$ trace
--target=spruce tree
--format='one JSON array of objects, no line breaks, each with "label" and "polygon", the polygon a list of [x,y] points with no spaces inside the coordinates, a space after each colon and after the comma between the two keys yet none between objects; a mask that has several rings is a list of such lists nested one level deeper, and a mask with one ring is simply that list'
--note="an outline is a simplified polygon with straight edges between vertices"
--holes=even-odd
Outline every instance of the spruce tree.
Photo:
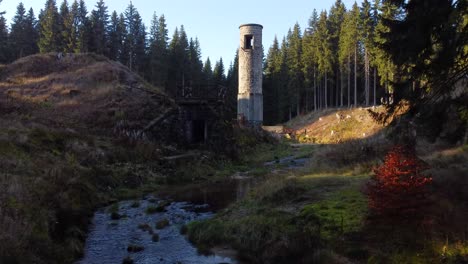
[{"label": "spruce tree", "polygon": [[287,58],[289,70],[289,76],[288,89],[290,92],[290,105],[295,109],[296,115],[299,115],[301,112],[303,104],[302,100],[304,97],[304,79],[302,69],[302,39],[300,27],[297,22],[289,35],[287,41],[288,41]]},{"label": "spruce tree", "polygon": [[234,60],[230,66],[228,72],[226,80],[227,89],[225,102],[226,108],[227,119],[235,119],[237,116],[237,104],[238,88],[239,56],[239,52],[240,51],[236,50]]},{"label": "spruce tree", "polygon": [[120,54],[122,50],[123,38],[124,38],[122,29],[120,27],[119,20],[119,16],[116,11],[114,11],[111,16],[109,25],[108,29],[109,39],[107,50],[108,48],[108,57],[113,60],[118,60],[120,56],[118,55]]},{"label": "spruce tree", "polygon": [[370,71],[372,56],[372,52],[374,48],[374,38],[373,34],[374,30],[374,23],[372,15],[372,8],[370,3],[368,0],[364,0],[362,4],[361,11],[361,16],[360,23],[361,21],[360,32],[360,38],[364,48],[364,81],[365,101],[365,105],[368,106],[370,102]]},{"label": "spruce tree", "polygon": [[189,85],[195,89],[199,89],[202,84],[202,79],[203,63],[201,60],[201,49],[200,44],[197,37],[194,41],[191,37],[189,44],[189,61],[190,67],[189,71],[190,75],[189,80],[190,78],[190,83]]},{"label": "spruce tree", "polygon": [[73,25],[74,19],[73,15],[70,10],[67,0],[64,0],[61,5],[60,8],[60,14],[59,18],[60,28],[60,43],[59,47],[60,51],[66,52],[70,52],[74,51],[70,48],[70,42],[73,42]]},{"label": "spruce tree", "polygon": [[7,63],[11,61],[10,54],[10,47],[8,37],[8,31],[6,19],[4,18],[3,14],[0,14],[0,63]]},{"label": "spruce tree", "polygon": [[60,32],[59,15],[56,4],[55,0],[47,0],[44,9],[40,18],[40,37],[38,45],[41,53],[54,52],[59,51],[60,45],[61,36]]},{"label": "spruce tree", "polygon": [[75,26],[78,26],[77,36],[78,35],[76,50],[75,52],[79,52],[83,53],[89,51],[88,44],[89,46],[90,32],[90,24],[87,15],[88,14],[86,5],[84,1],[85,0],[80,0],[80,1],[78,5],[78,12],[77,21],[75,22]]},{"label": "spruce tree", "polygon": [[341,0],[336,0],[335,4],[331,7],[330,12],[328,18],[328,25],[330,37],[330,46],[332,54],[332,72],[334,76],[334,88],[329,90],[333,92],[331,95],[331,103],[335,105],[339,105],[340,97],[342,98],[342,88],[340,88],[341,67],[339,61],[337,60],[339,51],[339,39],[341,31],[341,26],[343,22],[346,9],[344,5]]},{"label": "spruce tree", "polygon": [[213,81],[213,72],[211,62],[209,57],[208,56],[204,64],[203,69],[203,78],[205,85],[210,86],[212,85]]},{"label": "spruce tree", "polygon": [[215,66],[213,70],[213,81],[215,85],[225,85],[225,79],[226,79],[225,75],[225,71],[224,64],[222,58],[220,58],[220,60],[215,63]]},{"label": "spruce tree", "polygon": [[329,30],[327,26],[327,15],[326,11],[322,11],[319,18],[317,26],[317,33],[316,38],[318,49],[317,47],[318,69],[320,77],[323,77],[323,89],[321,99],[325,108],[327,108],[329,99],[328,96],[329,93],[328,88],[328,76],[332,71],[333,56],[332,54],[330,38]]},{"label": "spruce tree", "polygon": [[13,19],[13,22],[11,26],[11,30],[9,39],[11,46],[12,55],[13,59],[17,59],[22,57],[28,55],[26,51],[28,48],[29,43],[28,42],[30,37],[27,32],[28,22],[26,15],[26,11],[22,2],[21,1],[17,7],[16,15]]},{"label": "spruce tree", "polygon": [[99,0],[96,5],[94,10],[91,12],[90,21],[91,33],[90,38],[89,51],[94,52],[98,54],[104,54],[109,56],[109,52],[107,51],[108,41],[108,35],[107,30],[109,26],[109,18],[108,9],[103,0]]},{"label": "spruce tree", "polygon": [[150,49],[149,53],[151,72],[152,70],[151,77],[152,83],[156,86],[167,90],[168,70],[169,70],[168,63],[168,32],[166,23],[164,15],[161,15],[158,19],[155,15],[153,18],[150,36]]},{"label": "spruce tree", "polygon": [[306,91],[306,109],[308,112],[308,107],[310,104],[309,96],[311,91],[313,92],[314,100],[313,99],[314,110],[317,110],[317,88],[316,84],[317,68],[317,62],[318,58],[317,49],[316,33],[317,29],[318,17],[317,11],[314,9],[312,14],[309,20],[307,29],[305,31],[303,39],[303,54],[302,58],[303,64],[303,69]]}]

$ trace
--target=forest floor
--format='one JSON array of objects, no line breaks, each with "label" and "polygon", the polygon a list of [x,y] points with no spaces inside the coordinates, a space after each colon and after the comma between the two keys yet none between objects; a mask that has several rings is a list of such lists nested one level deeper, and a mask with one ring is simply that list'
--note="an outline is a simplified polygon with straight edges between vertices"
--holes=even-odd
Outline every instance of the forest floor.
[{"label": "forest floor", "polygon": [[[468,209],[466,187],[468,183],[468,144],[455,146],[444,143],[430,143],[418,140],[417,153],[431,168],[428,172],[434,179],[430,200],[431,206],[426,214],[431,217],[431,225],[423,228],[413,228],[408,224],[387,222],[378,224],[369,221],[367,196],[363,193],[375,167],[381,163],[386,153],[393,144],[386,138],[387,128],[372,121],[366,109],[329,110],[297,118],[285,125],[293,129],[294,138],[271,147],[270,153],[277,153],[273,163],[260,163],[267,160],[264,151],[257,151],[252,157],[261,157],[254,167],[260,180],[244,198],[218,213],[214,219],[193,223],[188,226],[188,237],[203,251],[209,251],[210,247],[223,245],[236,249],[241,259],[248,263],[463,263],[468,260],[468,227],[466,223]],[[281,157],[292,157],[305,163],[301,166],[280,163]]]}]

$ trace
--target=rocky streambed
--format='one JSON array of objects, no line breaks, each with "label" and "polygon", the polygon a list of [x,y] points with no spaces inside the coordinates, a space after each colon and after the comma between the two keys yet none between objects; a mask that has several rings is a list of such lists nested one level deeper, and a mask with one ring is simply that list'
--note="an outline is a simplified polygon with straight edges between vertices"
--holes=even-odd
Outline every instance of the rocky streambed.
[{"label": "rocky streambed", "polygon": [[205,219],[211,217],[214,213],[207,211],[209,205],[205,204],[196,205],[186,202],[168,202],[152,197],[139,201],[125,201],[118,203],[118,212],[115,205],[98,210],[93,219],[93,224],[87,239],[85,249],[85,257],[77,263],[80,264],[131,263],[159,263],[163,264],[190,263],[210,264],[227,263],[237,263],[236,259],[215,254],[207,256],[200,254],[197,250],[186,238],[181,231],[184,225],[192,221]]}]

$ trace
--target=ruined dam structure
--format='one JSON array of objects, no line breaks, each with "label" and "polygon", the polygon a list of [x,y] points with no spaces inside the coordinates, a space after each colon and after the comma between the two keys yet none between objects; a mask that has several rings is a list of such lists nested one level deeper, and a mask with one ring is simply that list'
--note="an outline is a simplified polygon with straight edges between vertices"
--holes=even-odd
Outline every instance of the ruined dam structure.
[{"label": "ruined dam structure", "polygon": [[262,34],[263,26],[258,24],[244,24],[239,27],[240,29],[239,67],[239,78],[238,101],[238,119],[239,123],[248,125],[254,127],[261,127],[263,120],[263,101],[262,86],[263,70],[262,63],[263,57]]}]

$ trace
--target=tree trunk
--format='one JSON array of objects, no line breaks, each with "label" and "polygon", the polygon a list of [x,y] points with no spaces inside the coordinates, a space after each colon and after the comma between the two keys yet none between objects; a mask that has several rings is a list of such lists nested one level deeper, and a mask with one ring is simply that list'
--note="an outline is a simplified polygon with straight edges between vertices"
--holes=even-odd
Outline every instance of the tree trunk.
[{"label": "tree trunk", "polygon": [[370,76],[370,71],[369,66],[370,68],[369,61],[369,57],[367,48],[366,46],[365,55],[365,88],[366,106],[370,105],[369,104],[369,100],[370,86],[369,82]]},{"label": "tree trunk", "polygon": [[347,92],[347,96],[348,108],[350,107],[351,101],[350,93],[351,81],[351,67],[350,56],[348,53],[348,70],[347,68],[348,75],[348,79]]},{"label": "tree trunk", "polygon": [[357,46],[355,47],[354,58],[354,107],[358,106],[357,105]]},{"label": "tree trunk", "polygon": [[335,90],[335,106],[338,107],[339,105],[339,95],[340,97],[339,88],[339,69],[337,69],[336,73]]},{"label": "tree trunk", "polygon": [[376,67],[374,67],[374,76],[373,91],[373,96],[374,96],[373,100],[374,102],[373,104],[375,107],[376,103],[376,70],[377,72]]},{"label": "tree trunk", "polygon": [[316,78],[316,74],[315,65],[314,67],[314,75],[313,73],[314,79],[314,110],[317,111],[317,93]]},{"label": "tree trunk", "polygon": [[325,77],[324,75],[325,80],[324,78],[325,82],[324,86],[325,92],[324,98],[325,100],[325,109],[329,108],[328,107],[328,94],[327,87],[328,89],[327,84],[327,72],[325,72]]},{"label": "tree trunk", "polygon": [[343,107],[343,87],[344,85],[343,80],[344,82],[343,73],[343,67],[341,64],[340,69],[340,87],[341,85],[340,94],[340,106]]}]

